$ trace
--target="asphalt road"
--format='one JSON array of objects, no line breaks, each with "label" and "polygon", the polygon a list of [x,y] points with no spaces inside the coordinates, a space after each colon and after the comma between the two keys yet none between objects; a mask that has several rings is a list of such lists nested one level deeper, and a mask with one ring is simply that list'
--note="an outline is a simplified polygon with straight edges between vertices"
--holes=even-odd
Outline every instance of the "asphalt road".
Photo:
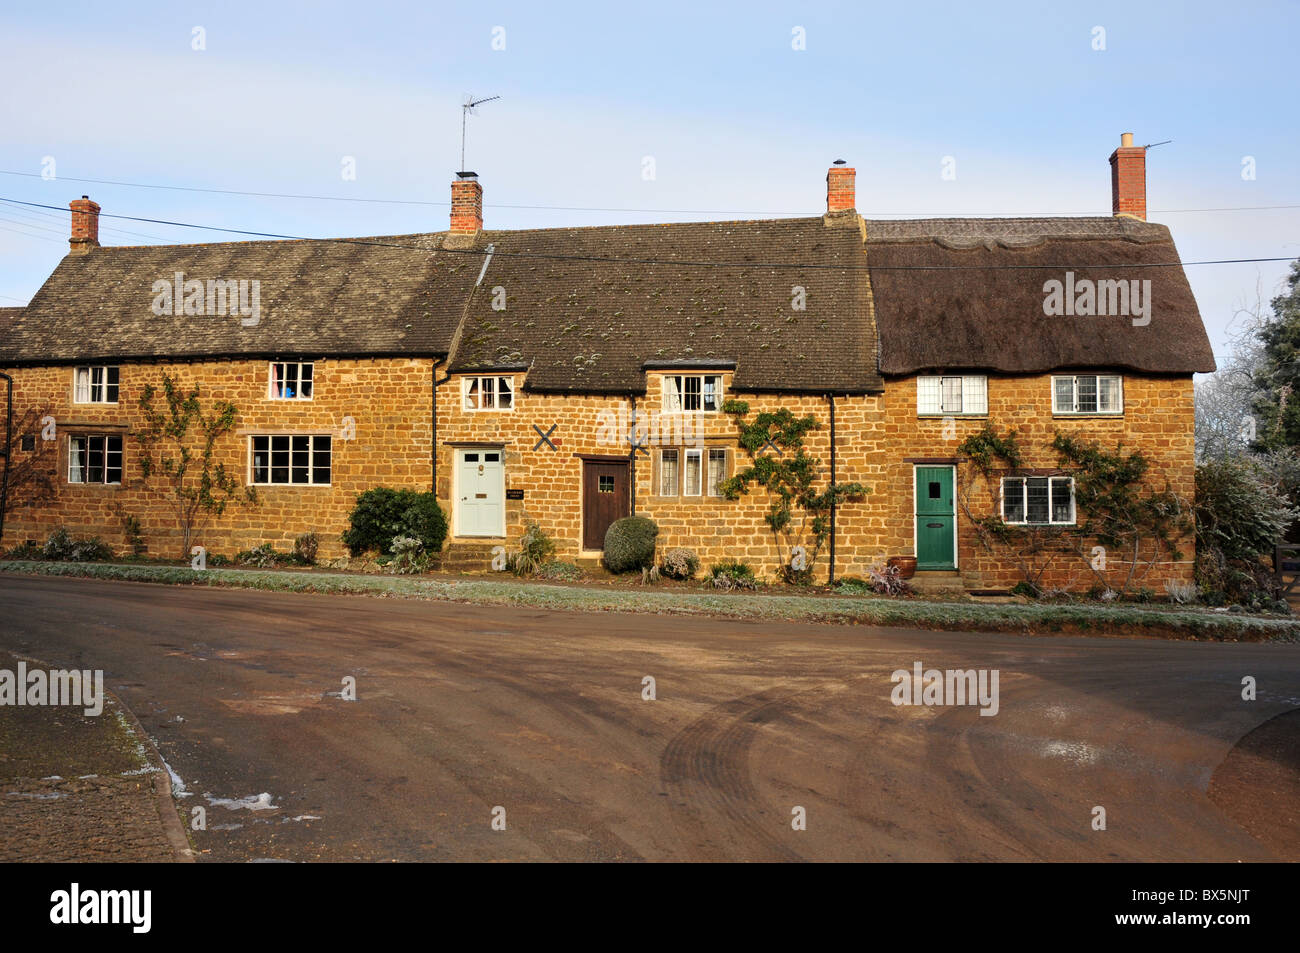
[{"label": "asphalt road", "polygon": [[[587,615],[360,597],[301,595],[5,575],[0,581],[0,647],[62,665],[104,669],[106,683],[136,714],[185,788],[179,809],[206,808],[207,829],[190,833],[202,860],[1293,860],[1297,844],[1243,828],[1207,796],[1212,776],[1242,736],[1300,705],[1300,646],[976,634],[727,621],[680,616]],[[998,670],[999,714],[982,717],[976,707],[894,706],[890,673],[920,661],[925,668]],[[1258,679],[1258,700],[1242,701],[1241,679]],[[347,675],[356,679],[356,701],[339,698]],[[655,678],[656,700],[643,700],[643,677]],[[237,806],[266,793],[270,810]],[[792,830],[793,809],[806,812],[806,830]],[[1096,807],[1105,808],[1106,830],[1093,830]],[[505,830],[493,830],[494,808],[504,808]]]}]

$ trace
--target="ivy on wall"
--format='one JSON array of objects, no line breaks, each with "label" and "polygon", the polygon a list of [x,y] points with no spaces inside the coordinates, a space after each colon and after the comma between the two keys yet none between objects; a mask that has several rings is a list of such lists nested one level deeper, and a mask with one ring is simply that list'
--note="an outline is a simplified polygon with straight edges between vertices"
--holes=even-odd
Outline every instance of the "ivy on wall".
[{"label": "ivy on wall", "polygon": [[[865,496],[870,490],[859,482],[827,484],[824,489],[818,489],[819,465],[803,444],[806,434],[820,427],[813,416],[797,417],[786,408],[758,413],[752,420],[746,420],[750,409],[747,402],[731,399],[724,402],[722,410],[733,418],[739,430],[739,442],[751,458],[750,464],[719,484],[723,496],[734,501],[755,485],[766,489],[771,500],[764,519],[772,532],[782,559],[780,575],[786,582],[808,584],[812,579],[812,566],[830,535],[830,512],[846,499]],[[804,558],[798,559],[794,549],[803,538],[811,541],[811,548],[805,547]]]}]

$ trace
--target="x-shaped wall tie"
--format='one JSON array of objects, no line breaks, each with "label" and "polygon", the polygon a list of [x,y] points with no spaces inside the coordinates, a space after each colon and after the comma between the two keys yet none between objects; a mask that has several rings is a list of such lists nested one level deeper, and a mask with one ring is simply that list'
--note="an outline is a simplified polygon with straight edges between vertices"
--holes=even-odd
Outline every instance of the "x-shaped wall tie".
[{"label": "x-shaped wall tie", "polygon": [[538,450],[544,443],[548,445],[553,452],[558,449],[550,439],[551,434],[557,429],[558,424],[553,424],[544,434],[538,425],[534,424],[533,428],[541,439],[534,445],[533,450]]}]

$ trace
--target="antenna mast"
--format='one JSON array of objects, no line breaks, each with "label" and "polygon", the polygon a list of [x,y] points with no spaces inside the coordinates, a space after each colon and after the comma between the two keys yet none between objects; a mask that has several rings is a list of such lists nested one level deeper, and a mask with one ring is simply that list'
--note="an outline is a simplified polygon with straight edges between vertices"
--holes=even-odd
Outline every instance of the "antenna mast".
[{"label": "antenna mast", "polygon": [[475,100],[472,93],[467,93],[462,108],[462,139],[461,162],[461,171],[465,171],[465,157],[466,123],[468,115],[473,114],[477,115],[476,107],[484,103],[500,99],[502,96],[494,96]]}]

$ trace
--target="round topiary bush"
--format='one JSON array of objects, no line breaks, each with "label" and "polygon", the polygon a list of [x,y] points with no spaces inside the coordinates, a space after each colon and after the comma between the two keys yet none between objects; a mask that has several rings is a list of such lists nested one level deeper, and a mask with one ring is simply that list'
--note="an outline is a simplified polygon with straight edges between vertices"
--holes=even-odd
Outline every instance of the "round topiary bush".
[{"label": "round topiary bush", "polygon": [[611,523],[604,541],[604,565],[611,572],[618,573],[639,570],[654,565],[655,544],[658,531],[657,523],[645,517],[627,517]]}]

